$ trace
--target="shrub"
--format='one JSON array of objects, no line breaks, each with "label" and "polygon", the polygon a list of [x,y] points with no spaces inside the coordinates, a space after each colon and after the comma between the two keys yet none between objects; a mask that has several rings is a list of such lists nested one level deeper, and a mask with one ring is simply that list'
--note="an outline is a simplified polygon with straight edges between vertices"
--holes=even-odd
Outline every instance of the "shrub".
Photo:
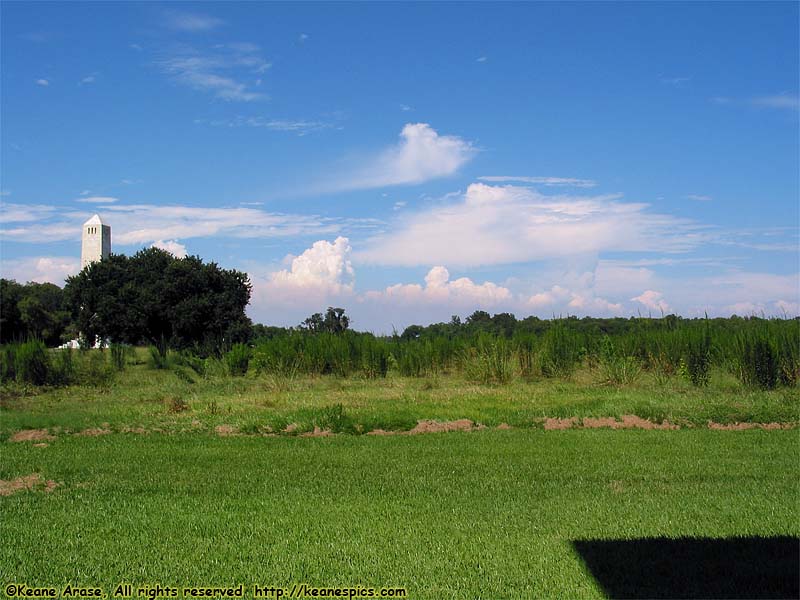
[{"label": "shrub", "polygon": [[127,365],[128,359],[133,353],[133,348],[126,344],[111,343],[109,347],[111,358],[111,363],[117,371],[123,371]]},{"label": "shrub", "polygon": [[15,355],[15,368],[16,380],[35,385],[42,385],[46,383],[48,379],[48,373],[50,365],[49,356],[45,345],[40,341],[28,341],[18,346]]},{"label": "shrub", "polygon": [[550,377],[570,377],[579,362],[582,348],[579,335],[575,332],[569,329],[562,322],[556,322],[547,332],[542,341],[541,366],[543,375]]},{"label": "shrub", "polygon": [[688,348],[685,360],[685,368],[688,378],[694,386],[701,387],[708,385],[710,376],[710,352],[708,346],[702,342],[694,342]]},{"label": "shrub", "polygon": [[743,384],[764,389],[773,389],[777,386],[781,373],[778,354],[774,344],[767,335],[761,334],[753,334],[741,337],[739,347],[739,359],[737,373]]},{"label": "shrub", "polygon": [[166,353],[162,353],[157,347],[152,345],[148,347],[149,355],[149,364],[151,368],[156,369],[169,369],[169,362]]},{"label": "shrub", "polygon": [[57,386],[66,386],[76,381],[76,370],[73,358],[73,354],[71,349],[67,348],[54,351],[54,359],[52,362],[49,378],[51,384]]},{"label": "shrub", "polygon": [[504,338],[497,338],[493,340],[479,339],[477,346],[466,351],[463,356],[463,367],[465,375],[469,380],[479,383],[487,384],[492,383],[503,384],[509,382],[514,376],[512,356],[509,345]]},{"label": "shrub", "polygon": [[5,344],[0,349],[0,382],[5,382],[13,380],[16,378],[16,369],[15,364],[16,358],[17,344]]},{"label": "shrub", "polygon": [[114,371],[112,366],[108,364],[105,357],[105,353],[99,350],[89,350],[83,352],[78,378],[80,382],[85,385],[98,386],[104,386],[109,384],[113,377]]},{"label": "shrub", "polygon": [[243,376],[247,373],[252,353],[250,348],[244,344],[235,344],[225,356],[225,360],[229,373],[234,376]]}]

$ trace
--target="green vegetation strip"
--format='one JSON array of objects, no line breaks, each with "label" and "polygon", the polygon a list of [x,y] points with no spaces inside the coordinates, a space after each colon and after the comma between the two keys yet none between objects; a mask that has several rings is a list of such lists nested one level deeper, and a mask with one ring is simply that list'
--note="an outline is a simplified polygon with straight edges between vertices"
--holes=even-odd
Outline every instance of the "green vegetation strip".
[{"label": "green vegetation strip", "polygon": [[642,538],[708,538],[800,536],[798,431],[612,431],[582,430],[548,433],[532,430],[385,437],[342,436],[317,439],[240,437],[220,438],[209,435],[113,435],[97,437],[61,437],[44,447],[3,442],[0,479],[7,480],[34,474],[61,484],[49,493],[35,489],[0,498],[0,572],[5,580],[37,585],[75,583],[110,587],[124,581],[136,584],[276,584],[406,586],[411,598],[599,597],[604,593],[575,551],[575,540],[622,540]]}]

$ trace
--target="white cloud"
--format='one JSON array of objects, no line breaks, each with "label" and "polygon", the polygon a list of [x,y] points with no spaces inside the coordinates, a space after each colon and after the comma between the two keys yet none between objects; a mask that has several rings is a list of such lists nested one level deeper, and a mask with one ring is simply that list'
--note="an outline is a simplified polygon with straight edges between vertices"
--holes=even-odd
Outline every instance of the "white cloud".
[{"label": "white cloud", "polygon": [[76,257],[28,257],[17,259],[4,259],[0,264],[0,269],[4,278],[13,279],[21,283],[32,281],[41,283],[48,282],[63,286],[66,277],[77,274],[80,270],[80,260]]},{"label": "white cloud", "polygon": [[488,58],[485,56],[481,56],[476,59],[476,62],[478,62],[482,63],[487,62]]},{"label": "white cloud", "polygon": [[245,43],[217,44],[211,51],[201,52],[189,47],[183,47],[177,52],[163,56],[156,60],[156,65],[164,72],[172,77],[176,82],[196,90],[213,93],[217,98],[230,101],[250,101],[266,99],[268,95],[251,90],[248,83],[253,75],[263,73],[272,66],[260,54],[260,48],[253,44]]},{"label": "white cloud", "polygon": [[302,136],[312,132],[333,128],[333,123],[316,120],[296,119],[298,120],[286,119],[268,119],[260,116],[250,117],[237,116],[233,118],[208,120],[206,119],[197,119],[193,121],[197,124],[205,124],[216,127],[228,127],[233,128],[244,127],[261,128],[273,131],[288,132],[292,132]]},{"label": "white cloud", "polygon": [[167,11],[165,14],[165,25],[172,29],[189,32],[201,32],[214,29],[225,24],[223,20],[209,15],[176,11]]},{"label": "white cloud", "polygon": [[400,110],[404,112],[408,112],[413,110],[414,109],[410,106],[406,104],[400,104]]},{"label": "white cloud", "polygon": [[633,301],[639,302],[651,311],[667,314],[671,312],[671,309],[669,305],[663,298],[663,293],[653,290],[646,290],[640,295],[630,299]]},{"label": "white cloud", "polygon": [[549,187],[573,187],[586,188],[595,187],[597,183],[591,180],[571,178],[549,177],[506,176],[482,176],[477,178],[481,181],[497,183],[523,183],[542,184]]},{"label": "white cloud", "polygon": [[410,266],[444,264],[455,266],[469,266],[517,263],[603,252],[632,252],[653,251],[661,253],[688,251],[706,240],[702,228],[689,220],[650,212],[646,203],[621,203],[616,195],[586,196],[546,196],[528,188],[511,186],[498,187],[476,182],[457,201],[428,208],[400,220],[393,232],[373,237],[357,255],[358,260],[373,264]]},{"label": "white cloud", "polygon": [[373,291],[365,293],[365,298],[372,300],[394,301],[404,304],[433,303],[473,307],[488,307],[511,301],[514,297],[509,289],[488,281],[478,285],[466,276],[451,281],[449,272],[444,266],[434,266],[425,277],[425,285],[413,284],[398,284],[388,287],[382,292]]},{"label": "white cloud", "polygon": [[[159,205],[139,204],[135,205],[107,204],[103,206],[103,220],[112,226],[113,243],[123,245],[150,244],[158,240],[186,239],[219,235],[243,238],[265,238],[329,234],[337,233],[346,227],[357,229],[374,227],[375,222],[367,219],[340,220],[309,215],[271,213],[255,208],[240,207],[220,208],[209,208],[174,205]],[[2,230],[5,239],[21,242],[52,242],[80,238],[80,226],[92,214],[81,210],[65,210],[61,207],[4,203],[0,208],[0,223],[15,223],[15,227]]]},{"label": "white cloud", "polygon": [[36,84],[40,86],[45,86],[43,87],[49,86],[49,82],[47,79],[41,78],[36,80]]},{"label": "white cloud", "polygon": [[301,43],[301,44],[305,42],[309,39],[309,35],[305,33],[301,33],[298,37],[298,42]]},{"label": "white cloud", "polygon": [[394,211],[400,210],[406,206],[408,202],[404,201],[398,201],[394,203],[393,208]]},{"label": "white cloud", "polygon": [[686,196],[687,199],[704,202],[708,202],[713,200],[713,197],[706,195],[690,194]]},{"label": "white cloud", "polygon": [[94,83],[96,79],[94,75],[90,75],[81,79],[80,84],[87,84]]},{"label": "white cloud", "polygon": [[105,204],[109,204],[118,202],[118,198],[113,197],[101,196],[90,196],[76,199],[76,202],[87,203]]},{"label": "white cloud", "polygon": [[276,272],[271,277],[272,282],[284,286],[304,288],[323,288],[336,293],[346,290],[352,290],[355,275],[350,258],[351,250],[348,238],[339,236],[331,243],[325,240],[317,241],[300,255],[292,259],[290,269]]},{"label": "white cloud", "polygon": [[168,241],[157,240],[152,245],[152,247],[159,248],[168,252],[177,258],[185,258],[187,255],[186,246],[180,243],[176,240],[166,240]]},{"label": "white cloud", "polygon": [[291,261],[290,268],[261,274],[250,268],[250,275],[253,286],[251,312],[262,320],[267,318],[273,323],[277,318],[284,324],[296,324],[311,313],[320,311],[330,304],[345,303],[354,301],[353,289],[355,274],[351,261],[351,249],[348,238],[338,237],[332,243],[325,240],[317,241],[297,257],[289,256],[284,261]]},{"label": "white cloud", "polygon": [[398,144],[380,153],[377,158],[369,160],[364,166],[333,185],[337,189],[361,189],[418,183],[455,174],[461,167],[474,157],[477,151],[473,144],[457,136],[439,135],[430,125],[423,123],[410,123],[403,127]]},{"label": "white cloud", "polygon": [[752,99],[752,104],[758,106],[767,108],[786,109],[796,111],[800,110],[800,99],[797,95],[781,94],[776,95],[763,96]]},{"label": "white cloud", "polygon": [[2,197],[6,197],[11,195],[11,191],[9,190],[4,190],[0,191],[0,196]]}]

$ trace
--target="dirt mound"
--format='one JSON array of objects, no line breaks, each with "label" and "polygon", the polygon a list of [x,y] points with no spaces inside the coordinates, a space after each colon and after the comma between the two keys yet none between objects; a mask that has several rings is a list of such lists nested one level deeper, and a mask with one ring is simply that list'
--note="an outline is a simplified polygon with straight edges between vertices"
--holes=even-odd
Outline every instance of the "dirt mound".
[{"label": "dirt mound", "polygon": [[410,435],[428,433],[435,433],[455,431],[472,431],[474,428],[474,423],[468,419],[460,419],[454,421],[442,422],[431,420],[425,420],[419,421],[415,427],[405,433]]},{"label": "dirt mound", "polygon": [[16,493],[28,490],[32,490],[43,491],[47,493],[51,492],[61,484],[51,480],[45,480],[39,473],[34,473],[29,475],[10,480],[0,480],[0,496],[9,496]]},{"label": "dirt mound", "polygon": [[330,430],[323,430],[316,426],[315,426],[313,431],[307,432],[300,434],[300,437],[328,437],[334,435]]},{"label": "dirt mound", "polygon": [[593,418],[587,417],[582,420],[582,426],[585,428],[602,428],[606,427],[614,429],[642,429],[651,430],[655,429],[664,430],[675,430],[680,428],[668,422],[664,421],[660,424],[641,418],[635,415],[623,415],[621,421],[617,421],[615,418],[607,417]]},{"label": "dirt mound", "polygon": [[44,441],[51,441],[56,439],[56,437],[50,434],[47,429],[31,429],[27,430],[21,430],[12,435],[9,439],[10,442],[24,442],[33,441],[37,442]]}]

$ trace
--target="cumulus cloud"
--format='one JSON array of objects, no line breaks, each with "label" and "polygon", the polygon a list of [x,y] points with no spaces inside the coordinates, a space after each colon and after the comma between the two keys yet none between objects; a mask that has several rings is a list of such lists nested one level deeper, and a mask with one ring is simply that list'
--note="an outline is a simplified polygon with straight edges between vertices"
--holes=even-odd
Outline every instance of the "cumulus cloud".
[{"label": "cumulus cloud", "polygon": [[356,258],[367,263],[409,266],[439,264],[470,266],[514,263],[604,252],[656,251],[662,253],[688,251],[705,240],[703,228],[689,220],[650,212],[647,204],[621,202],[618,195],[580,196],[545,196],[527,187],[497,186],[475,183],[457,201],[425,209],[398,221],[394,231],[371,238]]},{"label": "cumulus cloud", "polygon": [[166,240],[168,241],[157,240],[152,245],[152,247],[159,248],[168,252],[177,258],[186,258],[187,253],[185,245],[181,244],[176,240]]},{"label": "cumulus cloud", "polygon": [[359,169],[337,182],[332,187],[342,190],[349,189],[361,189],[420,183],[434,179],[453,175],[465,164],[474,157],[477,151],[472,143],[456,136],[438,134],[431,126],[425,123],[409,123],[404,126],[401,132],[399,143],[384,151]]},{"label": "cumulus cloud", "polygon": [[671,309],[669,305],[663,298],[663,293],[653,290],[646,290],[639,296],[631,298],[632,301],[635,301],[640,303],[650,310],[656,312],[656,311],[665,314],[671,313]]},{"label": "cumulus cloud", "polygon": [[331,243],[325,240],[317,241],[300,255],[292,259],[290,269],[278,271],[272,275],[272,282],[284,286],[303,288],[323,288],[337,293],[344,290],[352,290],[354,276],[354,272],[350,258],[351,250],[348,238],[339,236]]},{"label": "cumulus cloud", "polygon": [[47,282],[62,286],[67,277],[77,274],[80,270],[80,260],[76,257],[57,257],[47,256],[45,257],[30,257],[15,259],[4,259],[0,264],[0,270],[3,278],[12,279],[22,283],[32,281],[42,283]]},{"label": "cumulus cloud", "polygon": [[[285,260],[290,260],[290,268],[261,274],[250,269],[250,275],[253,286],[251,310],[255,316],[270,315],[270,321],[275,322],[276,318],[284,324],[296,324],[309,314],[322,310],[325,306],[354,298],[353,290],[355,274],[351,261],[351,248],[348,238],[339,236],[332,243],[325,240],[318,241],[298,256],[290,256]],[[274,309],[280,310],[280,315],[275,314]]]},{"label": "cumulus cloud", "polygon": [[476,283],[466,276],[451,281],[449,272],[444,266],[435,266],[426,274],[424,286],[417,284],[398,284],[388,287],[382,292],[375,291],[367,292],[365,297],[374,300],[386,300],[404,303],[433,303],[463,305],[481,307],[488,307],[511,301],[513,296],[509,289],[488,281],[481,284]]}]

